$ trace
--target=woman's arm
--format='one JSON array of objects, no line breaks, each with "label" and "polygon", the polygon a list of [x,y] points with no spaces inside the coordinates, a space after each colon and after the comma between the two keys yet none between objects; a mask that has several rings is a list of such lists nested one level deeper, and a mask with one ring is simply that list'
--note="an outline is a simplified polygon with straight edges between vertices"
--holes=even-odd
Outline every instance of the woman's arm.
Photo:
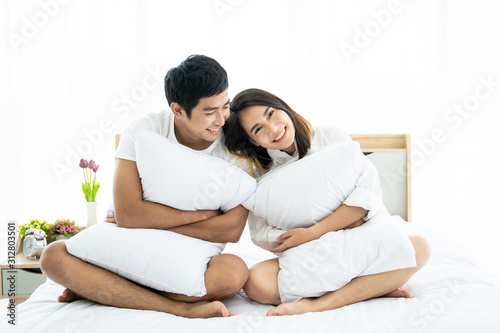
[{"label": "woman's arm", "polygon": [[269,250],[278,246],[282,243],[276,239],[281,235],[287,231],[285,230],[275,228],[269,225],[267,221],[261,218],[250,212],[248,217],[248,221],[249,229],[252,241],[254,244],[266,250]]},{"label": "woman's arm", "polygon": [[362,207],[367,210],[367,215],[362,217],[367,221],[384,207],[382,200],[382,191],[378,174],[378,172],[370,160],[360,152],[359,154],[361,167],[361,171],[356,183],[355,188],[343,203],[348,206]]},{"label": "woman's arm", "polygon": [[283,241],[283,244],[269,250],[272,252],[281,252],[285,250],[319,238],[327,232],[351,228],[356,226],[362,224],[362,219],[368,212],[367,210],[361,207],[348,206],[343,204],[334,212],[324,219],[310,227],[306,228],[298,228],[290,230],[277,237],[277,241]]},{"label": "woman's arm", "polygon": [[219,215],[220,211],[203,210],[201,211],[183,211],[164,205],[143,200],[142,187],[136,163],[132,161],[117,158],[116,162],[113,186],[113,198],[116,222],[118,226],[129,228],[142,228],[167,229],[200,221]]},{"label": "woman's arm", "polygon": [[301,228],[293,229],[277,238],[285,242],[275,248],[271,249],[272,252],[280,252],[318,238],[328,232],[357,226],[369,219],[382,209],[384,209],[382,201],[382,193],[377,170],[368,158],[360,151],[358,156],[361,170],[354,189],[339,208],[333,213],[323,220],[308,228]]}]

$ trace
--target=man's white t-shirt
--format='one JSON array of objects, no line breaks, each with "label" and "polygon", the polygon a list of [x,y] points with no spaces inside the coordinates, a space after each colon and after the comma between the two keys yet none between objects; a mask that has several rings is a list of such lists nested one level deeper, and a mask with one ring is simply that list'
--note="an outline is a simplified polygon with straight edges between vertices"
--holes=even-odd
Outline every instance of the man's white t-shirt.
[{"label": "man's white t-shirt", "polygon": [[[131,123],[122,134],[119,144],[115,154],[115,158],[136,161],[134,128],[141,126],[158,134],[167,138],[173,142],[178,143],[178,141],[175,135],[174,124],[175,115],[171,111],[167,111],[163,111],[158,113],[152,113]],[[198,151],[221,159],[222,159],[239,167],[239,161],[228,152],[224,144],[224,136],[222,130],[219,136],[208,148]]]}]

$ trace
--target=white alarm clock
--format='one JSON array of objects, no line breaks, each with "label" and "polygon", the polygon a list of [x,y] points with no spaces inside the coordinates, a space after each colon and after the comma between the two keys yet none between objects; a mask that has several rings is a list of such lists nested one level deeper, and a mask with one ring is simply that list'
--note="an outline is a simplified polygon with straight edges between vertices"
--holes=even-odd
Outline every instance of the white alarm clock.
[{"label": "white alarm clock", "polygon": [[39,259],[44,248],[47,246],[46,235],[44,231],[39,229],[34,228],[30,228],[30,229],[26,231],[26,236],[23,242],[23,251],[26,256],[30,259],[34,260]]}]

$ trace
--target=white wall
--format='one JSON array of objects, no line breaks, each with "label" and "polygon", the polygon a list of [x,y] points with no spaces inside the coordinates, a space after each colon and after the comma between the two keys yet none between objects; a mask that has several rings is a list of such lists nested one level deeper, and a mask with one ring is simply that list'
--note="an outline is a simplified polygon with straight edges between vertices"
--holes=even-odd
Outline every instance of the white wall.
[{"label": "white wall", "polygon": [[500,185],[497,129],[500,125],[500,45],[498,41],[500,3],[496,1],[414,1],[267,1],[263,0],[121,1],[46,0],[32,1],[3,0],[0,9],[2,41],[0,45],[0,129],[1,163],[0,220],[5,234],[7,220],[13,219],[23,223],[31,219],[71,218],[85,225],[84,199],[80,185],[83,177],[77,163],[80,157],[94,158],[101,166],[97,174],[101,183],[98,213],[102,215],[111,200],[114,136],[136,117],[167,108],[161,83],[166,70],[195,52],[215,57],[226,69],[230,77],[230,96],[247,87],[260,87],[279,95],[314,124],[337,124],[350,133],[412,133],[414,151],[413,194],[413,221],[448,232],[463,242],[490,271],[500,274],[495,253],[499,252],[499,219],[495,209]]}]

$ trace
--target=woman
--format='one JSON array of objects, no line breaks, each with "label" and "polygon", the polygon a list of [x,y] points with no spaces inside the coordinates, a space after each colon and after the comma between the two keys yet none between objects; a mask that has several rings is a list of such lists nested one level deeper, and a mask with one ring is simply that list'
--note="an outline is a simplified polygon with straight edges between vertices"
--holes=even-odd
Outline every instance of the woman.
[{"label": "woman", "polygon": [[[224,127],[225,143],[229,152],[243,158],[248,164],[250,173],[258,177],[294,159],[302,159],[309,151],[314,151],[332,143],[344,140],[351,140],[348,135],[335,127],[327,128],[314,128],[302,117],[294,111],[279,97],[259,89],[248,89],[238,94],[231,102],[231,114]],[[399,289],[408,279],[426,263],[430,255],[430,248],[426,240],[418,236],[409,236],[412,245],[415,251],[416,266],[356,277],[343,287],[317,298],[302,298],[297,302],[281,304],[278,276],[280,269],[278,259],[273,259],[259,263],[250,269],[250,277],[244,288],[248,296],[258,302],[279,305],[267,315],[285,315],[334,309],[345,305],[380,296],[401,297],[412,297],[410,293]],[[370,220],[378,214],[373,203],[379,201],[381,194],[380,186],[374,167],[365,157],[364,176],[369,175],[371,185],[371,192],[364,189],[363,195],[353,192],[346,200],[343,205],[321,221],[307,228],[293,229],[281,234],[277,239],[281,244],[269,249],[273,252],[279,253],[318,239],[328,232],[357,227],[368,220],[367,224],[377,225]],[[270,225],[257,218],[249,221],[252,238],[257,245],[263,245],[259,235],[269,234]]]}]

